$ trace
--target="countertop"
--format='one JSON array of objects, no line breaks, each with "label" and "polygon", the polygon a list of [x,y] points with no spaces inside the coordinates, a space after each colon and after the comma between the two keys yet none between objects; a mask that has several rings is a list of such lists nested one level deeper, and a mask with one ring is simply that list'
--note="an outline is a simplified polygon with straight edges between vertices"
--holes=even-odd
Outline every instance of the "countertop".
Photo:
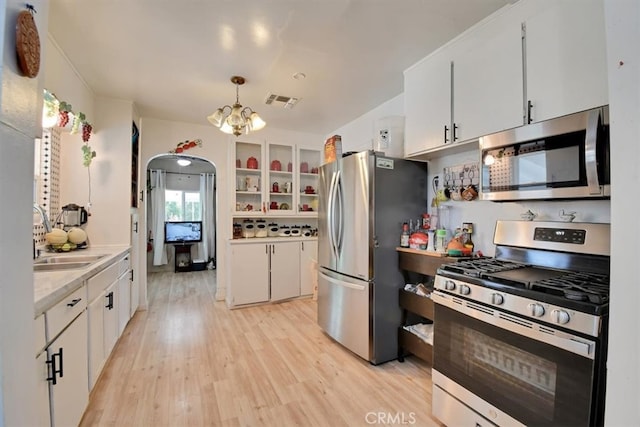
[{"label": "countertop", "polygon": [[92,246],[85,249],[73,251],[66,253],[44,253],[41,258],[53,256],[61,256],[106,255],[105,257],[90,265],[85,268],[68,270],[34,272],[34,300],[35,317],[45,312],[68,295],[75,291],[83,285],[85,280],[93,276],[114,263],[129,251],[130,246]]}]

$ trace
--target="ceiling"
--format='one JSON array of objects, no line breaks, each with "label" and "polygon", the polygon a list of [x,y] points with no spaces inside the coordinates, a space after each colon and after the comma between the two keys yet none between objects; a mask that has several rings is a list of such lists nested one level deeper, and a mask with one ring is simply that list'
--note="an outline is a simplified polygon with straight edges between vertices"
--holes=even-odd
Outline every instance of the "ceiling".
[{"label": "ceiling", "polygon": [[[326,135],[403,92],[403,71],[444,43],[512,0],[255,0],[251,1],[193,0],[178,1],[160,0],[56,0],[49,3],[49,33],[96,95],[133,100],[141,116],[208,125],[206,118],[217,108],[235,102],[236,88],[230,81],[231,76],[240,75],[246,78],[246,84],[240,87],[240,103],[257,111],[269,126]],[[265,100],[269,94],[300,98],[292,109],[285,109],[280,101],[266,106]],[[294,73],[305,73],[306,79],[294,79]]]}]

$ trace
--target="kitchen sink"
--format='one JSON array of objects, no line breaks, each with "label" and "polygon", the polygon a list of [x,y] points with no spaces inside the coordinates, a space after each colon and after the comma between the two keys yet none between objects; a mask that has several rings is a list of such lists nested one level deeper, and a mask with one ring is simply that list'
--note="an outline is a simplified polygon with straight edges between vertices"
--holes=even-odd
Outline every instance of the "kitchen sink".
[{"label": "kitchen sink", "polygon": [[61,264],[84,263],[91,263],[100,260],[107,255],[81,255],[77,256],[71,255],[57,255],[55,256],[44,257],[34,261],[34,264]]},{"label": "kitchen sink", "polygon": [[41,271],[55,271],[66,270],[79,269],[84,268],[91,264],[91,262],[66,262],[62,263],[38,263],[34,264],[33,269],[34,272]]},{"label": "kitchen sink", "polygon": [[34,272],[41,271],[56,271],[78,269],[84,268],[106,256],[107,255],[54,255],[34,260],[33,270]]}]

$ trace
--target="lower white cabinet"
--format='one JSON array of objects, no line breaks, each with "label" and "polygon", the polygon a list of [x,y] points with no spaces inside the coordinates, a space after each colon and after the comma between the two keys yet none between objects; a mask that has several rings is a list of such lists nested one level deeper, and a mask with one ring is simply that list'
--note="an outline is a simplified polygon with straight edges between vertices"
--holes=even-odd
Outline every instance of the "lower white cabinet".
[{"label": "lower white cabinet", "polygon": [[105,291],[105,299],[103,323],[103,331],[104,353],[105,360],[113,349],[117,340],[119,335],[118,304],[119,291],[118,281],[114,281]]},{"label": "lower white cabinet", "polygon": [[118,329],[117,337],[119,338],[122,334],[131,316],[131,281],[130,279],[131,275],[130,271],[129,269],[118,278]]},{"label": "lower white cabinet", "polygon": [[88,350],[89,372],[89,391],[93,388],[106,359],[104,347],[104,314],[106,302],[105,292],[103,290],[94,301],[90,302],[87,309],[88,315]]},{"label": "lower white cabinet", "polygon": [[87,321],[86,309],[74,320],[68,326],[47,348],[47,358],[51,411],[52,427],[78,426],[88,402],[88,386]]},{"label": "lower white cabinet", "polygon": [[300,295],[312,295],[314,290],[314,285],[317,281],[317,260],[318,248],[317,241],[302,241],[300,244]]},{"label": "lower white cabinet", "polygon": [[270,244],[270,301],[277,301],[296,297],[300,295],[300,265],[299,260],[300,242],[280,242]]},{"label": "lower white cabinet", "polygon": [[[250,243],[229,243],[230,263],[230,270],[229,302],[231,306],[236,306],[257,303],[283,300],[313,293],[313,288],[309,286],[311,279],[306,257],[315,258],[317,254],[317,242],[312,240],[306,241],[295,240],[287,241],[262,241],[255,239]],[[301,280],[305,280],[305,286],[301,285]],[[302,256],[303,248],[307,251]]]},{"label": "lower white cabinet", "polygon": [[231,305],[235,306],[254,303],[265,302],[269,300],[269,244],[265,243],[258,244],[234,244],[230,245],[230,258],[231,262],[230,275],[230,285]]}]

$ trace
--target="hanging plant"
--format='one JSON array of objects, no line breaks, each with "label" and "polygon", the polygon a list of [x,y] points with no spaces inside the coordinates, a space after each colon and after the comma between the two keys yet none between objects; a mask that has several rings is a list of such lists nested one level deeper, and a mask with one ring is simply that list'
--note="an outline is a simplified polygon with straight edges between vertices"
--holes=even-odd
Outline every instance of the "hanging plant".
[{"label": "hanging plant", "polygon": [[184,152],[184,151],[197,146],[200,147],[202,146],[202,140],[200,139],[196,139],[190,141],[188,140],[178,143],[175,149],[174,149],[168,152],[171,154],[179,154]]}]

